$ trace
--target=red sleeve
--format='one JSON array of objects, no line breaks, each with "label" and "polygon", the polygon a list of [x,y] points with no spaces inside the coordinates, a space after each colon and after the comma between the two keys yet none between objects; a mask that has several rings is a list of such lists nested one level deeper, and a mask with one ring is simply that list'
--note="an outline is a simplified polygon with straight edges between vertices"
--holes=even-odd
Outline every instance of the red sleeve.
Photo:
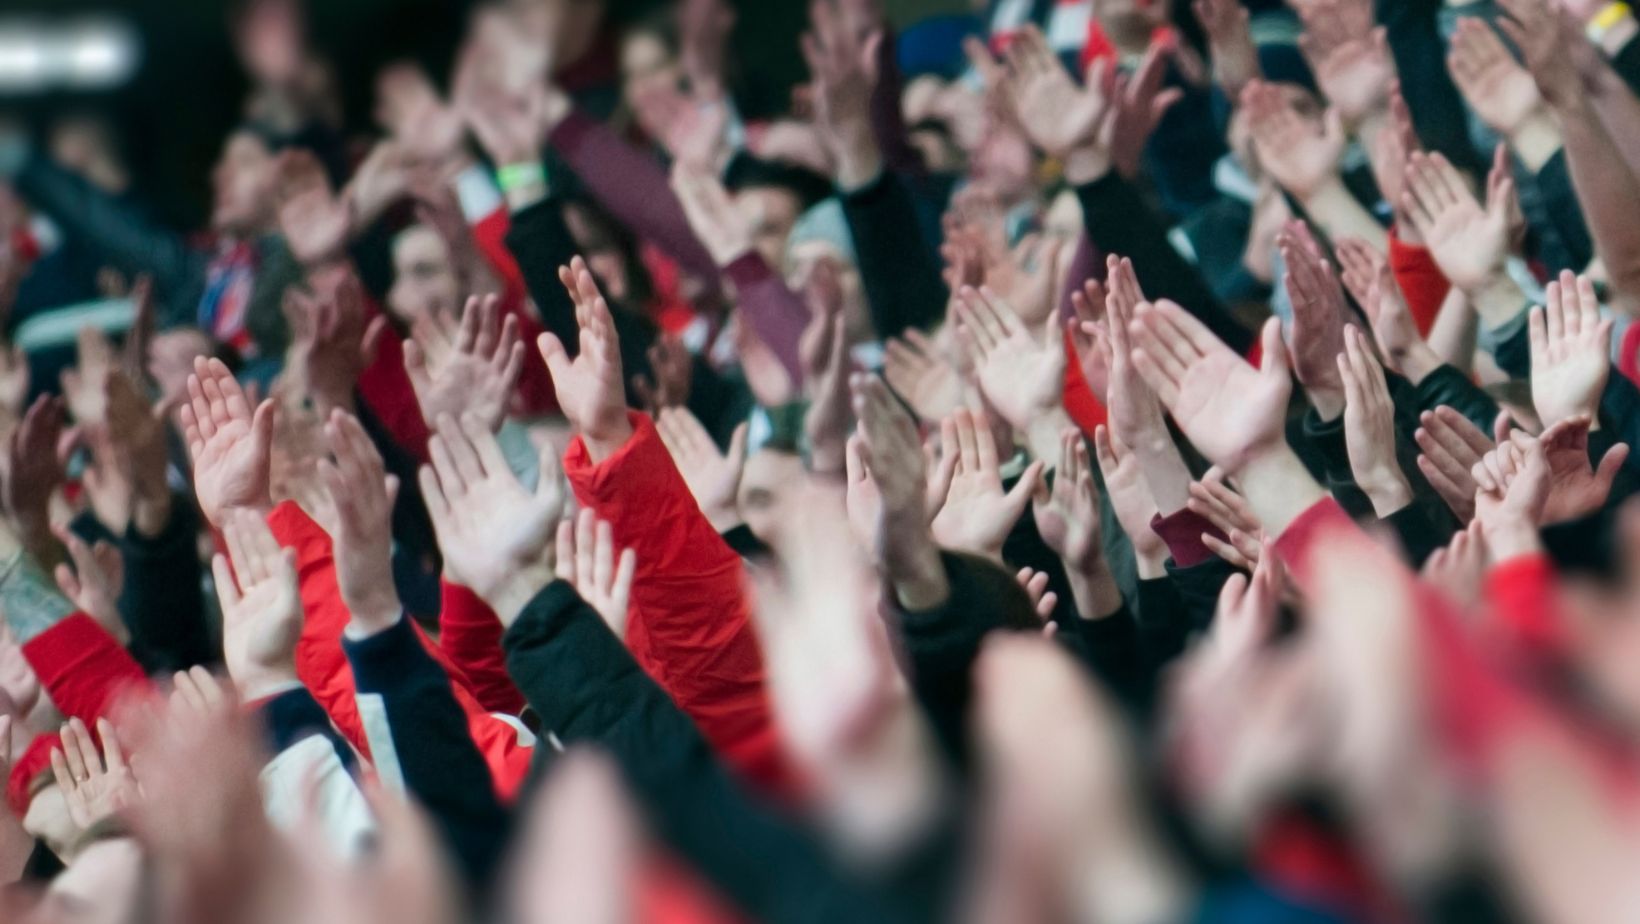
[{"label": "red sleeve", "polygon": [[646,415],[629,412],[635,435],[611,457],[594,466],[579,437],[567,449],[563,466],[579,502],[610,522],[617,546],[634,550],[636,560],[627,643],[638,663],[672,696],[724,758],[746,777],[781,792],[791,793],[794,780],[782,756],[762,674],[761,653],[752,627],[741,562],[701,513]]},{"label": "red sleeve", "polygon": [[1107,411],[1086,380],[1073,344],[1068,336],[1065,340],[1066,362],[1064,381],[1063,404],[1068,415],[1087,438],[1091,439],[1097,427],[1107,421]]},{"label": "red sleeve", "polygon": [[[296,673],[344,737],[364,755],[370,753],[356,701],[356,687],[340,638],[351,617],[337,586],[331,538],[294,503],[289,501],[279,504],[268,517],[269,525],[281,545],[296,550],[299,589],[304,611],[303,629],[296,648]],[[464,675],[417,628],[424,645],[450,676],[453,694],[465,713],[473,739],[490,767],[498,793],[507,800],[515,796],[528,773],[532,751],[519,743],[516,727],[485,712],[469,690]]]},{"label": "red sleeve", "polygon": [[1428,249],[1422,246],[1404,243],[1392,233],[1389,237],[1389,264],[1396,281],[1406,299],[1410,313],[1421,336],[1427,337],[1450,288],[1450,284],[1442,273]]},{"label": "red sleeve", "polygon": [[1569,654],[1570,644],[1560,614],[1555,592],[1555,577],[1553,565],[1543,553],[1516,556],[1498,564],[1486,575],[1485,592],[1493,617],[1488,623],[1507,651],[1519,655],[1526,663],[1561,662]]},{"label": "red sleeve", "polygon": [[423,419],[403,363],[402,342],[390,333],[382,337],[374,361],[361,373],[358,383],[358,392],[364,402],[399,446],[424,463],[427,459],[426,444],[431,433]]},{"label": "red sleeve", "polygon": [[505,238],[510,228],[510,214],[506,207],[499,207],[471,224],[471,231],[478,250],[501,277],[508,290],[525,291],[526,284],[516,260],[505,244]]},{"label": "red sleeve", "polygon": [[1168,547],[1169,555],[1178,567],[1187,568],[1215,559],[1215,555],[1202,540],[1203,534],[1209,534],[1222,541],[1228,542],[1228,537],[1209,520],[1186,507],[1165,517],[1159,513],[1152,518],[1150,525],[1152,530]]},{"label": "red sleeve", "polygon": [[147,689],[148,680],[142,668],[120,644],[88,614],[77,612],[57,623],[22,646],[24,656],[53,702],[65,716],[79,718],[90,727],[98,717],[106,717],[111,706],[127,691]]},{"label": "red sleeve", "polygon": [[501,643],[504,629],[494,611],[469,588],[441,580],[440,647],[447,658],[462,671],[476,700],[487,710],[515,715],[523,712],[525,700],[508,675]]}]

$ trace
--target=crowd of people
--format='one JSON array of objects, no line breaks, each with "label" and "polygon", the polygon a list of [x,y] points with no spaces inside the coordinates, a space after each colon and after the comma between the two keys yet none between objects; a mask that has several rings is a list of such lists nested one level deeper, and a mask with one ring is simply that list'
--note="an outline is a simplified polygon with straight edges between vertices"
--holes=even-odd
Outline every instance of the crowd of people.
[{"label": "crowd of people", "polygon": [[0,126],[0,614],[0,920],[22,922],[1098,922],[1629,922],[1640,918],[1640,513],[1640,324],[1640,23],[1622,0],[1004,0],[894,29],[874,0],[813,0],[798,48],[810,74],[784,113],[743,116],[728,0],[680,0],[622,17],[600,0],[490,0],[476,5],[448,75],[399,62],[378,74],[370,131],[348,112],[297,0],[248,0],[229,30],[253,89],[212,173],[209,228],[193,234],[160,225],[104,120]]}]

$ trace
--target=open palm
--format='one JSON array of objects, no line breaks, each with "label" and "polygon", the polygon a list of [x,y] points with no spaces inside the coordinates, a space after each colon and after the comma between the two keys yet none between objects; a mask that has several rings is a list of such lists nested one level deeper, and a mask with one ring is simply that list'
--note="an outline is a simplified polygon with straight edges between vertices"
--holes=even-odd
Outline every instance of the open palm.
[{"label": "open palm", "polygon": [[253,412],[245,393],[220,360],[196,358],[194,374],[188,380],[189,399],[179,410],[186,442],[193,461],[195,490],[203,513],[214,524],[220,525],[223,513],[233,507],[269,507],[269,477],[274,408],[272,400],[262,402]]}]

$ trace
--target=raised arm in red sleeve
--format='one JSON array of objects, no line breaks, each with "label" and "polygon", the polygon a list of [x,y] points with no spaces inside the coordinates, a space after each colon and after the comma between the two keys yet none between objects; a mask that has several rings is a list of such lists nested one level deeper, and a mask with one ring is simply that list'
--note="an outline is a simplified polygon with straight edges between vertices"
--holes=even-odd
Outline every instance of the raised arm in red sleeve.
[{"label": "raised arm in red sleeve", "polygon": [[[351,618],[338,587],[330,537],[293,502],[279,504],[268,517],[269,526],[281,545],[296,550],[298,583],[304,611],[304,626],[296,647],[296,673],[348,742],[362,753],[369,754],[350,665],[341,646],[341,635]],[[470,691],[463,675],[417,628],[423,644],[451,677],[453,694],[466,715],[472,737],[489,766],[498,792],[504,800],[514,798],[527,775],[533,751],[519,742],[516,727],[484,711]]]},{"label": "raised arm in red sleeve", "polygon": [[647,416],[629,412],[634,434],[618,451],[594,466],[580,437],[566,451],[564,469],[579,502],[610,523],[616,546],[634,550],[637,568],[632,586],[627,643],[636,660],[697,724],[716,750],[747,779],[780,792],[791,792],[792,774],[782,755],[763,679],[763,668],[744,590],[741,562],[700,511]]},{"label": "raised arm in red sleeve", "polygon": [[91,727],[97,718],[107,716],[109,708],[127,691],[147,689],[149,682],[142,668],[120,643],[87,614],[77,611],[22,645],[23,654],[52,701],[65,716],[78,718]]},{"label": "raised arm in red sleeve", "polygon": [[1441,271],[1426,247],[1403,242],[1392,233],[1389,237],[1389,262],[1392,273],[1407,302],[1409,311],[1421,336],[1427,337],[1432,327],[1450,288],[1450,284]]},{"label": "raised arm in red sleeve", "polygon": [[501,645],[503,627],[493,610],[470,589],[447,581],[441,581],[440,637],[439,644],[445,656],[463,673],[476,700],[486,710],[518,716],[523,710],[526,702],[508,674]]}]

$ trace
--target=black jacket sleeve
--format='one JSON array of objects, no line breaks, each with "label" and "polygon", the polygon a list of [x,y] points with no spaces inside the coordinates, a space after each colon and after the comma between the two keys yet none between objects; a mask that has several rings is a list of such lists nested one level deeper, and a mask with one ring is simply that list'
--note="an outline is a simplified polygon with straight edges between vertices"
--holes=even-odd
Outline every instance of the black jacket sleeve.
[{"label": "black jacket sleeve", "polygon": [[451,690],[450,679],[426,650],[406,616],[393,626],[359,641],[344,636],[342,641],[360,697],[377,696],[385,711],[395,753],[407,788],[430,813],[469,883],[482,887],[496,871],[508,838],[509,816],[497,798],[487,764],[472,741],[464,715]]},{"label": "black jacket sleeve", "polygon": [[841,196],[844,211],[855,245],[862,282],[876,333],[882,339],[898,336],[909,327],[928,329],[943,318],[949,293],[941,277],[938,261],[920,232],[918,214],[909,190],[898,176],[886,170],[869,185]]},{"label": "black jacket sleeve", "polygon": [[936,911],[897,905],[885,896],[869,894],[844,877],[809,835],[746,793],[719,762],[696,727],[636,662],[605,624],[568,584],[557,580],[540,591],[506,633],[503,640],[509,671],[544,725],[568,746],[590,742],[617,759],[631,792],[645,811],[653,831],[754,919],[770,922],[894,921],[932,919]]},{"label": "black jacket sleeve", "polygon": [[220,652],[209,623],[203,592],[203,574],[197,546],[198,514],[190,500],[179,497],[173,502],[170,521],[158,536],[149,538],[130,526],[118,542],[127,574],[117,606],[131,635],[130,651],[149,674],[168,674],[196,665],[211,665],[220,661]]},{"label": "black jacket sleeve", "polygon": [[1083,212],[1084,229],[1089,241],[1102,253],[1129,257],[1139,281],[1148,298],[1172,300],[1201,320],[1213,333],[1238,353],[1245,353],[1254,340],[1253,333],[1232,319],[1195,267],[1170,244],[1165,224],[1127,181],[1112,170],[1101,178],[1075,189]]},{"label": "black jacket sleeve", "polygon": [[[551,196],[513,214],[505,242],[523,274],[527,289],[539,312],[542,325],[561,341],[569,355],[576,356],[579,346],[579,329],[575,319],[574,304],[557,277],[559,268],[568,264],[577,251],[574,240],[562,216],[560,203]],[[653,323],[611,302],[611,313],[620,344],[623,369],[629,378],[639,374],[649,375],[647,351],[658,333]]]},{"label": "black jacket sleeve", "polygon": [[1411,409],[1416,413],[1431,411],[1442,405],[1450,406],[1484,432],[1489,434],[1499,408],[1495,400],[1455,366],[1442,365],[1411,389]]}]

